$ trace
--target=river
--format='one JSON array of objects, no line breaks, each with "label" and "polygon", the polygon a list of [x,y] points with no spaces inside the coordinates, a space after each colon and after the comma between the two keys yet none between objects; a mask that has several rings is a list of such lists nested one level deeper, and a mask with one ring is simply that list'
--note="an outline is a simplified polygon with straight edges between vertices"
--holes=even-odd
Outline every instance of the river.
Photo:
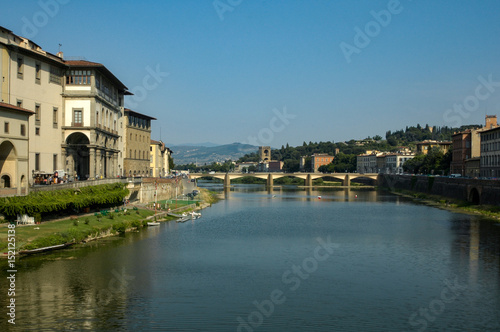
[{"label": "river", "polygon": [[[202,211],[202,218],[184,223],[174,222],[44,255],[22,258],[16,262],[16,331],[23,331],[292,331],[500,331],[500,225],[480,217],[454,213],[413,203],[404,198],[373,190],[324,189],[320,191],[292,188],[267,191],[262,186],[240,185],[226,193],[226,199]],[[0,331],[13,330],[6,314],[8,283],[5,262],[2,262],[2,278],[0,282],[2,313]]]}]

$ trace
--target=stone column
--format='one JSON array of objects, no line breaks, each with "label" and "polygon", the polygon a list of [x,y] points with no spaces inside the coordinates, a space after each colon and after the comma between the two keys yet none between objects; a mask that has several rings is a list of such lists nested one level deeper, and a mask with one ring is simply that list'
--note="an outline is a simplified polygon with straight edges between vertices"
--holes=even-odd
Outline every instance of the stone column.
[{"label": "stone column", "polygon": [[268,174],[267,185],[269,187],[273,187],[273,176],[270,172],[270,174]]},{"label": "stone column", "polygon": [[311,174],[307,174],[306,181],[306,186],[308,187],[312,187],[312,179]]},{"label": "stone column", "polygon": [[344,183],[343,185],[347,187],[350,187],[350,178],[349,174],[346,174],[345,178]]},{"label": "stone column", "polygon": [[102,175],[102,156],[101,151],[100,149],[96,149],[96,171],[95,176],[99,179]]},{"label": "stone column", "polygon": [[94,179],[96,175],[96,171],[95,173],[96,167],[96,153],[95,148],[91,147],[90,149],[89,147],[89,179]]},{"label": "stone column", "polygon": [[230,186],[230,178],[228,173],[226,173],[224,180],[224,186],[225,188],[229,188]]}]

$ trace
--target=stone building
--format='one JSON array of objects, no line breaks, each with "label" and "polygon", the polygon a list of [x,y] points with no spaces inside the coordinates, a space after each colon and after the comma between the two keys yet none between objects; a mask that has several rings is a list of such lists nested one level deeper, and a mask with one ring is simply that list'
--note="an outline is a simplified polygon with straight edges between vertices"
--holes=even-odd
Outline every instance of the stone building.
[{"label": "stone building", "polygon": [[150,157],[151,135],[151,120],[156,120],[156,118],[127,109],[123,110],[125,115],[123,124],[124,130],[123,134],[124,146],[123,176],[129,177],[142,176],[140,177],[150,176]]},{"label": "stone building", "polygon": [[500,177],[500,127],[496,127],[494,128],[485,130],[480,133],[481,137],[481,145],[480,168],[480,176],[490,178],[496,178]]},{"label": "stone building", "polygon": [[319,153],[321,154],[315,154],[311,155],[311,168],[313,172],[318,172],[319,167],[332,163],[334,156],[329,155],[324,153]]},{"label": "stone building", "polygon": [[448,152],[448,151],[451,147],[452,143],[451,141],[442,141],[428,140],[424,140],[426,141],[417,142],[416,144],[416,148],[417,154],[419,153],[426,154],[433,148],[439,148],[444,154]]}]

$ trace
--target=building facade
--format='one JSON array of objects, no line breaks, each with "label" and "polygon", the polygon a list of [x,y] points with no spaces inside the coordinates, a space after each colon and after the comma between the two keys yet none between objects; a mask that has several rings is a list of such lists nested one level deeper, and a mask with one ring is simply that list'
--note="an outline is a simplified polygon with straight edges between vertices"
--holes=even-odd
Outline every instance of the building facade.
[{"label": "building facade", "polygon": [[496,127],[491,129],[485,130],[480,133],[481,137],[481,145],[480,168],[480,176],[488,178],[496,178],[500,177],[500,127]]},{"label": "building facade", "polygon": [[27,194],[29,189],[28,180],[31,175],[29,172],[29,145],[28,136],[29,118],[34,114],[33,112],[19,107],[4,103],[0,103],[0,195],[16,195]]},{"label": "building facade", "polygon": [[432,148],[437,148],[445,154],[451,148],[452,142],[450,141],[442,141],[428,140],[424,140],[426,141],[418,142],[416,143],[416,147],[417,153],[427,154]]},{"label": "building facade", "polygon": [[124,130],[123,134],[124,146],[123,176],[127,177],[150,176],[151,152],[151,120],[157,120],[154,118],[128,109],[124,109]]},{"label": "building facade", "polygon": [[312,155],[311,156],[311,168],[313,172],[318,172],[319,167],[332,163],[335,157],[327,154],[314,154]]},{"label": "building facade", "polygon": [[172,152],[162,141],[151,140],[150,147],[150,176],[155,177],[163,177],[167,176],[170,172],[170,160]]}]

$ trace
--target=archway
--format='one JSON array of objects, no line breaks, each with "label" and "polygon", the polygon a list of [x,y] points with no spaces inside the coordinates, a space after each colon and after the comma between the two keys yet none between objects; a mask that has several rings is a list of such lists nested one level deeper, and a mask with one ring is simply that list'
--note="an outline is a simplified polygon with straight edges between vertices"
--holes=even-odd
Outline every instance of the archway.
[{"label": "archway", "polygon": [[1,184],[2,188],[7,188],[16,187],[15,178],[16,180],[17,162],[17,155],[15,149],[13,145],[10,141],[4,141],[0,146],[0,166]]},{"label": "archway", "polygon": [[470,190],[469,197],[469,202],[474,203],[472,204],[479,205],[480,203],[480,195],[478,190],[476,189],[478,188],[473,188]]},{"label": "archway", "polygon": [[10,176],[6,175],[2,175],[0,179],[0,188],[10,188],[11,186]]},{"label": "archway", "polygon": [[72,176],[76,175],[77,179],[83,180],[88,178],[90,173],[90,166],[89,149],[88,147],[90,143],[88,138],[85,134],[81,133],[73,133],[67,137],[66,142],[66,158],[68,158],[68,167],[69,175]]}]

